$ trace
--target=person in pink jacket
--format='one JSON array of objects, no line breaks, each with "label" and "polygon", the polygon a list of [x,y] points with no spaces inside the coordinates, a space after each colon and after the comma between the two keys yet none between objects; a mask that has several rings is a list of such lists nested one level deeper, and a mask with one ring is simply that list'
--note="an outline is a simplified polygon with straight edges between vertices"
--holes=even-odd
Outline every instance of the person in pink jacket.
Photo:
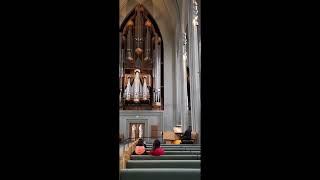
[{"label": "person in pink jacket", "polygon": [[136,145],[135,150],[132,154],[133,155],[148,155],[148,153],[146,151],[145,147],[146,147],[142,139],[139,139]]},{"label": "person in pink jacket", "polygon": [[149,153],[150,155],[155,156],[159,156],[164,155],[165,152],[163,148],[161,147],[160,146],[160,141],[157,139],[156,139],[153,144],[153,148],[152,149]]}]

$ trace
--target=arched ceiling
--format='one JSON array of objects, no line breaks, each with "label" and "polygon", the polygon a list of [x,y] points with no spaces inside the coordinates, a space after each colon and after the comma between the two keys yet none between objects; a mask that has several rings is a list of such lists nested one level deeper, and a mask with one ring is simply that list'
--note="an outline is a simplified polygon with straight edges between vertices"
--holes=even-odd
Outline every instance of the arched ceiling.
[{"label": "arched ceiling", "polygon": [[155,19],[159,19],[160,18],[165,22],[170,22],[166,25],[168,25],[170,30],[175,30],[178,23],[179,25],[180,21],[180,12],[181,10],[179,6],[181,6],[181,1],[183,0],[119,0],[120,14],[119,20],[120,18],[119,26],[130,11],[139,3],[140,3],[145,6]]}]

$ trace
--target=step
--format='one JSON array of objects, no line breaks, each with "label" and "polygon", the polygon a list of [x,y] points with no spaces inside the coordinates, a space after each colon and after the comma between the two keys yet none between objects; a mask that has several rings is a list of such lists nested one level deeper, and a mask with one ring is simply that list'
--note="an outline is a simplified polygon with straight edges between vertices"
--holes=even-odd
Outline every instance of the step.
[{"label": "step", "polygon": [[[176,148],[184,147],[189,148],[201,148],[201,146],[187,146],[181,145],[171,146],[161,145],[161,147]],[[152,148],[154,146],[149,145],[145,146],[148,148]]]},{"label": "step", "polygon": [[[201,144],[161,144],[161,146],[201,146]],[[145,144],[148,146],[153,146],[153,144]]]},{"label": "step", "polygon": [[[167,147],[163,147],[165,151],[199,151],[202,149],[200,148],[187,148],[183,147],[177,148],[179,147],[175,148]],[[147,151],[151,151],[153,149],[151,148],[146,148]]]},{"label": "step", "polygon": [[158,156],[142,155],[132,155],[131,158],[131,160],[199,160],[201,159],[201,155],[166,155]]},{"label": "step", "polygon": [[201,151],[165,151],[165,155],[201,155]]},{"label": "step", "polygon": [[[201,148],[201,146],[165,146],[161,145],[160,147],[169,148]],[[154,146],[145,146],[148,148],[152,148]]]},{"label": "step", "polygon": [[128,169],[137,168],[199,168],[200,170],[200,160],[128,160],[126,168]]},{"label": "step", "polygon": [[136,168],[138,169],[124,169],[120,171],[120,180],[200,180],[200,173],[201,173],[200,169],[184,169],[176,168],[172,169],[168,168],[153,169],[152,168],[144,169]]}]

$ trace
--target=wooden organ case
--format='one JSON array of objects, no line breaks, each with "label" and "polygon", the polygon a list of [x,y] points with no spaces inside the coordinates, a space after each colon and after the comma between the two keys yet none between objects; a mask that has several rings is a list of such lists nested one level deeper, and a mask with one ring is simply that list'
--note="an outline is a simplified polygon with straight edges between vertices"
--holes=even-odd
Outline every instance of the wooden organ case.
[{"label": "wooden organ case", "polygon": [[120,29],[120,105],[120,109],[127,110],[163,110],[163,52],[162,54],[163,48],[161,35],[159,29],[154,20],[141,4],[139,4],[134,9],[127,17],[124,21]]}]

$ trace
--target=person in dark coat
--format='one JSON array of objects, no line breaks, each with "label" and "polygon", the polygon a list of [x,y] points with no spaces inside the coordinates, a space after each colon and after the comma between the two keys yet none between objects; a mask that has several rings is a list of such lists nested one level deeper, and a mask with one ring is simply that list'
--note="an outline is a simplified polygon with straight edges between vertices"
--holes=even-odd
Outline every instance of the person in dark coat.
[{"label": "person in dark coat", "polygon": [[190,125],[189,127],[182,136],[181,139],[181,143],[179,144],[193,144],[192,139],[191,141],[191,137],[192,129]]}]

